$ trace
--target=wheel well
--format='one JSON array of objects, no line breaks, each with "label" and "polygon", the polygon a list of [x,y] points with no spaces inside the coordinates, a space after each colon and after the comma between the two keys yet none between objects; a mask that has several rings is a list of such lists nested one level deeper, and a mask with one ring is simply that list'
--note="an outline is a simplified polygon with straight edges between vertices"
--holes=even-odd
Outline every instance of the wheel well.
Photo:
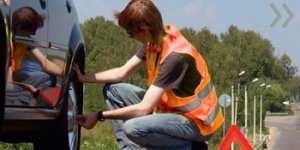
[{"label": "wheel well", "polygon": [[[54,138],[57,143],[58,141],[58,145],[62,146],[65,148],[63,149],[68,149],[66,143],[68,139],[68,108],[68,96],[68,88],[63,88],[67,90],[63,91],[64,93],[64,97],[62,102],[60,106],[61,108],[61,112],[59,117],[57,118],[56,123],[53,127],[53,129],[49,129],[50,132],[46,135],[40,139],[38,139],[35,143],[36,147],[40,146],[44,148],[45,144],[49,146],[54,146],[49,143],[49,138]],[[77,80],[76,79],[75,73],[72,69],[67,80],[67,84],[65,86],[69,87],[70,83],[73,82],[74,88],[78,102],[77,100],[77,112],[78,114],[82,114],[83,98],[83,84]],[[73,54],[72,57],[68,59],[68,66],[71,67],[75,63],[79,65],[80,69],[84,70],[85,56],[85,48],[83,44],[79,44],[75,50],[69,52]],[[80,133],[80,127],[79,129],[79,136],[78,134],[79,139],[80,139],[81,134]],[[46,143],[41,144],[39,143],[44,142]],[[78,141],[80,145],[80,140],[79,141],[78,139]]]},{"label": "wheel well", "polygon": [[[86,56],[85,52],[85,48],[83,44],[80,44],[76,51],[74,58],[74,63],[77,63],[82,72],[84,72],[85,68],[84,69],[85,65],[85,54]],[[83,56],[79,55],[82,54],[83,54]]]},{"label": "wheel well", "polygon": [[[84,74],[85,68],[85,48],[83,44],[80,44],[80,45],[75,52],[74,60],[73,63],[76,63],[79,67],[82,73]],[[78,94],[77,97],[79,99],[83,100],[84,96],[84,87],[83,83],[79,82],[78,81],[74,72],[73,73],[72,78],[75,84],[74,86],[75,86],[76,93]],[[78,112],[81,114],[83,110],[83,101],[79,101],[77,104],[79,109]]]}]

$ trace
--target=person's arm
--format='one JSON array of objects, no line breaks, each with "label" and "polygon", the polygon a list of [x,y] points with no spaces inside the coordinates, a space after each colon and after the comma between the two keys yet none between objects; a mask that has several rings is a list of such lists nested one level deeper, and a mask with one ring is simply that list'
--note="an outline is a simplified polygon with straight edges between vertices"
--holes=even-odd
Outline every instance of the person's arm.
[{"label": "person's arm", "polygon": [[55,75],[62,76],[64,72],[64,68],[62,67],[61,67],[47,58],[38,48],[35,48],[31,50],[31,51],[33,55],[42,66],[43,69],[48,73],[54,74]]},{"label": "person's arm", "polygon": [[11,66],[9,66],[7,76],[7,80],[8,82],[12,82],[13,80],[13,70]]},{"label": "person's arm", "polygon": [[120,81],[125,80],[140,67],[143,62],[143,60],[142,60],[136,56],[134,56],[126,62],[123,66],[116,68],[111,69],[101,72],[96,73],[91,75],[82,75],[82,74],[78,66],[76,65],[74,65],[74,69],[76,73],[79,80],[79,81],[83,82],[92,83],[103,83],[116,82]]},{"label": "person's arm", "polygon": [[[101,119],[119,119],[124,120],[132,118],[146,115],[152,113],[154,108],[159,102],[162,95],[164,91],[164,89],[153,85],[151,85],[145,94],[144,98],[143,99],[140,103],[122,108],[119,109],[106,111],[102,112],[102,116]],[[76,117],[80,125],[88,129],[89,129],[93,128],[96,124],[97,122],[98,114],[97,112],[93,112],[86,115]]]},{"label": "person's arm", "polygon": [[105,111],[103,113],[103,119],[119,119],[124,120],[136,117],[143,116],[149,114],[153,112],[153,110],[160,100],[161,97],[164,91],[165,90],[161,88],[153,85],[152,84],[145,94],[144,98],[143,99],[140,103],[126,107],[115,110]]}]

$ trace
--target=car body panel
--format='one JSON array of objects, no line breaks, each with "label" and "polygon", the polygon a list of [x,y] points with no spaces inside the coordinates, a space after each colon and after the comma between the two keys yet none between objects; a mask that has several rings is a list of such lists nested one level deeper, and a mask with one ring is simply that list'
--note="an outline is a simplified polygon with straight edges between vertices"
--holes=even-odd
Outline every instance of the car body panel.
[{"label": "car body panel", "polygon": [[[18,35],[14,36],[14,42],[21,43],[33,47],[38,47],[47,58],[56,62],[56,64],[64,68],[64,76],[60,77],[56,77],[55,85],[61,87],[61,94],[58,98],[60,102],[53,108],[42,106],[31,107],[25,106],[3,105],[5,92],[1,91],[0,108],[0,140],[5,141],[13,142],[26,141],[28,138],[39,137],[40,133],[47,131],[49,127],[55,125],[60,117],[62,112],[62,106],[67,93],[68,93],[68,83],[71,77],[71,64],[73,63],[75,54],[78,49],[83,49],[80,55],[85,56],[85,46],[75,8],[72,0],[12,0],[11,6],[5,6],[0,2],[1,13],[10,20],[7,25],[10,31],[12,30],[11,23],[12,17],[15,11],[22,7],[29,7],[45,17],[43,26],[37,30],[36,34],[29,36]],[[7,71],[5,67],[0,70],[3,76],[0,82],[3,82],[4,88],[7,83],[5,78]],[[9,51],[10,47],[5,50]]]},{"label": "car body panel", "polygon": [[44,21],[44,25],[40,28],[39,28],[35,34],[29,37],[23,37],[24,39],[28,38],[29,41],[34,41],[41,44],[42,45],[48,46],[49,45],[48,38],[48,28],[49,21],[48,16],[48,12],[47,8],[43,8],[43,6],[40,0],[13,0],[11,1],[10,14],[10,18],[11,22],[13,20],[12,17],[15,11],[22,7],[29,7],[33,9],[38,13],[45,18]]}]

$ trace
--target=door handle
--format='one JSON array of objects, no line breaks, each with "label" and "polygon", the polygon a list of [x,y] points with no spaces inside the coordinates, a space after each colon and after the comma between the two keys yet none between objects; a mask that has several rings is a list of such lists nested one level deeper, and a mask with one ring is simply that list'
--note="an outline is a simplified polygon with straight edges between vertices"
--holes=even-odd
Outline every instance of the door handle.
[{"label": "door handle", "polygon": [[26,45],[33,46],[31,47],[36,47],[49,48],[50,47],[50,43],[46,41],[42,41],[38,39],[26,37],[19,36],[15,36],[13,40],[13,41],[18,43],[22,43]]},{"label": "door handle", "polygon": [[39,0],[40,2],[41,8],[44,9],[46,8],[46,0]]}]

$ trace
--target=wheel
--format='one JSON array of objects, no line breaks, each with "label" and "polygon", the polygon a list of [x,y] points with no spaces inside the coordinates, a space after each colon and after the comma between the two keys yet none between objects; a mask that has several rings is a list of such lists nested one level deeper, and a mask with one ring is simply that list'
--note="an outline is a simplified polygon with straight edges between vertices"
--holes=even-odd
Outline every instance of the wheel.
[{"label": "wheel", "polygon": [[82,106],[83,95],[82,91],[83,89],[82,84],[74,81],[69,82],[69,88],[66,93],[65,97],[63,112],[62,116],[57,120],[57,124],[52,127],[47,134],[45,134],[39,139],[35,142],[34,143],[34,149],[37,150],[54,150],[52,149],[61,150],[79,150],[80,148],[80,138],[81,134],[80,133],[81,129],[76,120],[76,118],[77,114],[81,114],[82,112]]},{"label": "wheel", "polygon": [[79,111],[80,111],[81,114],[82,108],[78,109],[78,105],[80,107],[82,107],[81,102],[78,101],[78,97],[76,94],[76,92],[75,87],[73,82],[71,82],[69,91],[68,102],[68,114],[67,112],[68,118],[68,139],[69,149],[72,150],[79,150],[80,144],[80,127],[78,124],[76,120],[76,117]]}]

